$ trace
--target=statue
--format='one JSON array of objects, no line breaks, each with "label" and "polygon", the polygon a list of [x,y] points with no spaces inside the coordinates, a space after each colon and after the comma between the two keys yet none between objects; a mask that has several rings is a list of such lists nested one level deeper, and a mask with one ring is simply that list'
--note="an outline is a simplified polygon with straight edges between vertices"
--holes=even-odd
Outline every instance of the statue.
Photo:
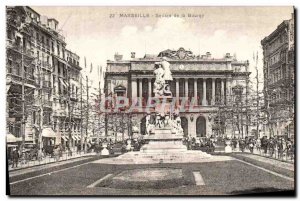
[{"label": "statue", "polygon": [[[156,128],[160,128],[171,127],[173,133],[183,135],[183,130],[181,126],[181,120],[179,116],[179,111],[177,108],[173,113],[171,110],[170,102],[167,102],[166,105],[157,105],[155,109],[156,113],[155,120],[152,125],[150,119],[151,119],[150,114],[147,115],[146,120],[146,134],[150,134],[151,130]],[[170,68],[170,64],[164,56],[160,62],[155,62],[154,70],[155,78],[154,87],[153,89],[156,97],[165,98],[170,101],[172,97],[172,93],[170,89],[170,83],[173,79],[172,74]]]},{"label": "statue", "polygon": [[165,84],[164,75],[164,71],[161,66],[162,65],[156,64],[155,65],[155,71],[154,69],[155,79],[156,77],[154,84],[154,88],[153,90],[155,94],[155,96],[161,96],[163,95],[163,91]]},{"label": "statue", "polygon": [[177,134],[183,135],[183,130],[181,124],[181,119],[178,115],[175,120],[176,124],[177,132]]},{"label": "statue", "polygon": [[162,60],[162,62],[160,62],[162,66],[162,67],[164,70],[164,77],[165,81],[166,81],[168,82],[173,80],[172,75],[170,68],[170,64],[167,60],[166,57],[163,57]]},{"label": "statue", "polygon": [[171,71],[170,70],[170,64],[165,57],[163,57],[161,62],[156,62],[155,64],[155,68],[154,73],[156,76],[155,82],[154,85],[154,92],[156,96],[163,96],[161,95],[170,96],[171,98],[172,94],[172,92],[171,94],[169,83],[173,80]]},{"label": "statue", "polygon": [[154,126],[151,122],[151,117],[149,113],[146,117],[146,134],[149,135],[150,135],[151,131],[154,127]]}]

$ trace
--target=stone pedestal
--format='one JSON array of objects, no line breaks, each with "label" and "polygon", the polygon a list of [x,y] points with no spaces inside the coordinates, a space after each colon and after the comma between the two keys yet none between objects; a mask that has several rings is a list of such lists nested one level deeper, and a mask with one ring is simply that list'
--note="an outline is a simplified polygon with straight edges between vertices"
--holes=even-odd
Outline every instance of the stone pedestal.
[{"label": "stone pedestal", "polygon": [[154,152],[158,153],[159,152],[164,153],[178,151],[186,151],[187,147],[183,145],[182,141],[183,137],[183,136],[172,132],[172,128],[170,127],[166,127],[164,128],[156,128],[152,131],[151,135],[148,135],[144,137],[145,140],[149,140],[149,143],[145,145],[141,148],[141,152],[149,153]]},{"label": "stone pedestal", "polygon": [[224,143],[226,144],[225,149],[225,153],[232,153],[232,149],[230,140],[228,140]]},{"label": "stone pedestal", "polygon": [[101,152],[101,155],[106,156],[110,155],[109,154],[109,150],[107,148],[107,144],[103,144],[103,148]]},{"label": "stone pedestal", "polygon": [[131,146],[131,140],[127,140],[126,152],[127,151],[131,151],[132,147],[131,149],[132,144]]}]

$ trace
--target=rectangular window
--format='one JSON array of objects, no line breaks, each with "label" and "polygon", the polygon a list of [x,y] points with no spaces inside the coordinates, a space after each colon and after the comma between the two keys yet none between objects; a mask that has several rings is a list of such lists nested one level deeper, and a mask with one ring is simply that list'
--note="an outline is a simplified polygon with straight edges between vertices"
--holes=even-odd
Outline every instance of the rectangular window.
[{"label": "rectangular window", "polygon": [[60,53],[60,48],[58,44],[57,46],[57,54],[59,57]]},{"label": "rectangular window", "polygon": [[54,53],[54,42],[53,41],[51,42],[52,46],[52,53]]}]

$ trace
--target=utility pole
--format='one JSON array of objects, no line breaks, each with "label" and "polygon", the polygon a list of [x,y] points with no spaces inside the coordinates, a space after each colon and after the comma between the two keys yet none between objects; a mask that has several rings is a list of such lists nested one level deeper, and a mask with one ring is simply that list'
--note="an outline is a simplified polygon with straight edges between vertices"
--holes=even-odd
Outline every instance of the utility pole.
[{"label": "utility pole", "polygon": [[81,146],[81,150],[83,147],[83,138],[84,140],[83,131],[83,97],[82,99],[83,93],[82,95],[83,91],[82,78],[82,74],[81,76],[80,81],[80,105],[81,110],[80,108],[80,122],[81,130],[80,128],[81,134],[81,142],[80,140]]},{"label": "utility pole", "polygon": [[256,98],[257,96],[256,104],[257,102],[256,109],[257,122],[256,129],[257,135],[259,135],[259,90],[258,92],[259,88],[259,84],[258,69],[258,56],[257,54],[255,63],[256,75]]},{"label": "utility pole", "polygon": [[[39,115],[40,113],[39,130],[39,151],[41,157],[43,146],[42,136],[43,126],[43,89],[42,91],[43,87],[42,73],[42,69],[39,67],[38,66],[39,71],[38,76],[39,74],[39,81],[40,85],[39,92],[39,108],[40,112]],[[39,57],[38,60],[37,62],[39,62]]]},{"label": "utility pole", "polygon": [[25,118],[25,77],[24,60],[24,55],[23,39],[21,41],[22,45],[21,46],[21,59],[22,79],[22,87],[21,91],[22,107],[22,118],[21,127],[22,137],[22,141],[21,150],[24,149],[25,141],[25,126],[26,122]]},{"label": "utility pole", "polygon": [[88,132],[89,116],[89,90],[88,81],[88,77],[86,74],[86,83],[87,97],[87,101],[86,116],[86,129],[85,144],[85,153],[87,153],[87,144]]},{"label": "utility pole", "polygon": [[95,108],[98,108],[98,111],[96,111],[96,114],[98,114],[98,135],[97,135],[99,139],[99,134],[101,134],[101,124],[100,126],[101,118],[100,106],[101,102],[101,81],[102,67],[101,65],[100,70],[98,65],[98,69],[99,73],[98,71],[99,75],[98,73],[99,83],[99,91],[98,106]]},{"label": "utility pole", "polygon": [[[249,92],[249,76],[247,76],[246,81],[246,108],[245,106],[246,110],[246,136],[248,136],[249,132],[249,116],[248,112],[249,108],[249,102],[248,98]],[[248,72],[248,69],[249,63],[247,60],[246,68],[246,72]]]},{"label": "utility pole", "polygon": [[70,69],[68,65],[67,66],[68,85],[68,116],[69,120],[68,125],[69,141],[69,147],[71,150],[73,146],[72,139],[72,131],[71,126],[72,120],[71,122],[72,117],[71,112],[71,94],[72,96],[71,92],[70,79]]}]

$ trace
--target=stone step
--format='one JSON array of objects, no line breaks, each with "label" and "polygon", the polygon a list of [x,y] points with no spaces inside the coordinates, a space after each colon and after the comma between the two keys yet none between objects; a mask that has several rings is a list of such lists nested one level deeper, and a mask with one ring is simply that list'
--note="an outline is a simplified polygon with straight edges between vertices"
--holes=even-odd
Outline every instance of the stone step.
[{"label": "stone step", "polygon": [[183,139],[183,136],[179,135],[171,134],[165,134],[161,135],[148,135],[143,137],[143,139],[148,140],[179,140]]}]

